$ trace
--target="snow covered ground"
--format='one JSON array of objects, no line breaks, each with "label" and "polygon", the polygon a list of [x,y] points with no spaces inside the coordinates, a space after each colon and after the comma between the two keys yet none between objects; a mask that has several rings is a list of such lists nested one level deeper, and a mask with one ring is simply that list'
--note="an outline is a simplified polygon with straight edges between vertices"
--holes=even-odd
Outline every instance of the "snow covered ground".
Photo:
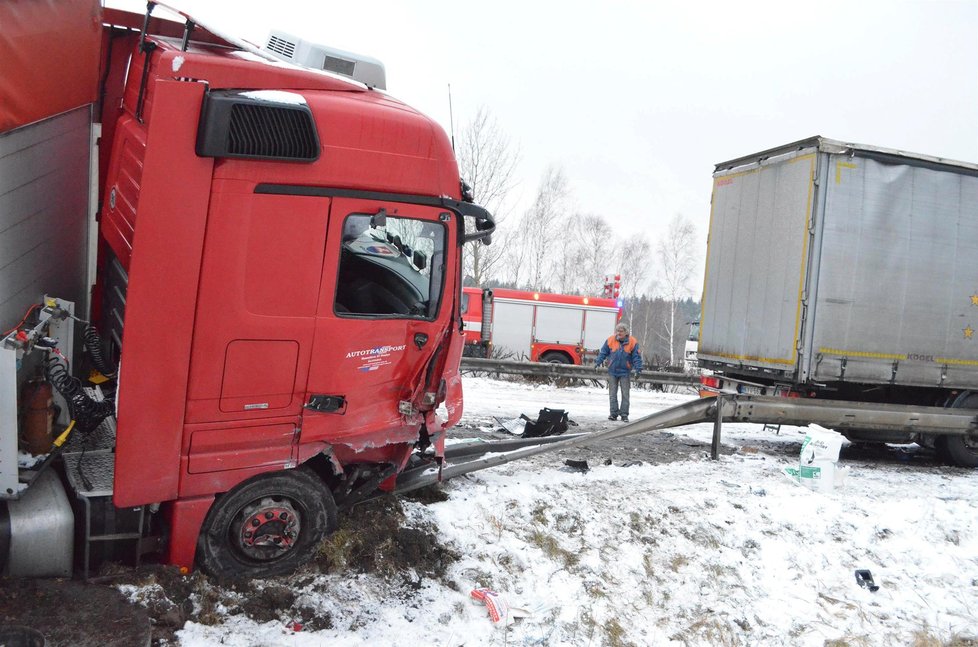
[{"label": "snow covered ground", "polygon": [[[727,424],[722,442],[736,450],[713,463],[701,448],[685,460],[663,464],[646,461],[623,468],[627,454],[618,451],[609,465],[592,463],[590,472],[569,471],[558,457],[545,455],[457,479],[445,485],[448,500],[433,504],[403,501],[409,524],[436,524],[440,541],[460,554],[444,581],[414,576],[407,582],[354,573],[285,579],[303,605],[330,617],[332,629],[296,631],[289,617],[261,624],[237,614],[207,625],[190,622],[176,635],[185,646],[324,645],[746,645],[769,644],[813,645],[968,644],[978,633],[978,472],[944,467],[898,448],[868,456],[844,449],[841,462],[852,469],[844,487],[828,494],[814,493],[789,481],[781,472],[796,460],[804,430],[783,427],[779,434],[751,425]],[[584,431],[608,427],[606,394],[602,388],[555,388],[467,377],[465,429],[493,429],[493,416],[509,418],[547,406],[568,409]],[[490,587],[511,607],[531,615],[494,626],[485,608],[468,597],[475,587]],[[633,391],[631,419],[686,401],[693,395]],[[712,426],[700,425],[676,431],[696,441],[709,442]],[[855,570],[869,568],[879,588],[875,593],[856,584]],[[142,592],[126,589],[136,599]]]}]

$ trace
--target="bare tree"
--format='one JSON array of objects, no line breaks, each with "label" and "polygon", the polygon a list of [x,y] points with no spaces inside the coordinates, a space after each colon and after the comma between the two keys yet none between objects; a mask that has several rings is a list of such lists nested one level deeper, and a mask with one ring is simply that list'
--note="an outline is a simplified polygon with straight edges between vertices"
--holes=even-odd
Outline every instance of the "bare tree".
[{"label": "bare tree", "polygon": [[670,222],[665,238],[660,240],[657,250],[660,263],[662,293],[669,306],[668,315],[665,319],[663,330],[669,346],[670,365],[675,365],[676,336],[677,328],[676,313],[680,300],[689,295],[689,284],[697,264],[698,255],[695,246],[695,226],[679,213]]},{"label": "bare tree", "polygon": [[614,269],[614,251],[620,244],[615,238],[612,228],[602,216],[594,214],[580,216],[575,263],[577,267],[578,288],[583,294],[600,295],[603,288],[605,276]]},{"label": "bare tree", "polygon": [[652,256],[651,248],[645,236],[630,237],[621,243],[618,248],[615,265],[621,278],[620,287],[620,295],[623,302],[625,316],[627,317],[629,328],[634,330],[634,319],[637,308],[637,299],[648,292],[655,292],[655,282],[651,279],[650,266],[650,260]]},{"label": "bare tree", "polygon": [[520,244],[510,246],[522,248],[520,252],[514,252],[522,255],[523,261],[514,272],[521,273],[524,265],[529,288],[541,289],[546,278],[549,282],[554,258],[561,253],[563,244],[560,230],[564,223],[561,219],[567,216],[568,191],[567,180],[561,168],[552,166],[545,171],[532,206],[524,215],[519,226]]},{"label": "bare tree", "polygon": [[579,288],[580,281],[578,261],[582,252],[581,240],[583,228],[583,217],[576,213],[569,216],[560,226],[562,244],[553,250],[551,255],[552,267],[552,287],[562,294],[575,293]]},{"label": "bare tree", "polygon": [[[483,105],[459,134],[457,156],[462,177],[470,186],[476,203],[493,213],[498,227],[506,217],[507,200],[516,183],[515,174],[520,158],[519,149],[512,144],[488,109]],[[504,258],[506,245],[498,237],[495,245],[487,246],[478,241],[466,245],[464,264],[465,275],[471,276],[477,286],[493,278]]]}]

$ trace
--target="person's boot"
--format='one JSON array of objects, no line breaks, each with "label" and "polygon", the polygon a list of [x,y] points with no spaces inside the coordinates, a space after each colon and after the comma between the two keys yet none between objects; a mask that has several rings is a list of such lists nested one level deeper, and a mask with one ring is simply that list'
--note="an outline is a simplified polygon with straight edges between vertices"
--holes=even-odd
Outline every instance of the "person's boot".
[{"label": "person's boot", "polygon": [[628,422],[628,416],[626,415],[622,415],[621,417],[621,421],[624,422]]},{"label": "person's boot", "polygon": [[613,414],[608,416],[608,420],[614,421],[618,419],[618,416]]}]

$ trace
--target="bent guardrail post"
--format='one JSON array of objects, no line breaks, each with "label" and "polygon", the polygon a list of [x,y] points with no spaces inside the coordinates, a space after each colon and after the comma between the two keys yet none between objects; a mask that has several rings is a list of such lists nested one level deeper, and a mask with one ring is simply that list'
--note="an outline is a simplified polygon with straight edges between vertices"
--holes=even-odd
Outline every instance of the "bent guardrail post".
[{"label": "bent guardrail post", "polygon": [[719,450],[721,438],[721,431],[723,420],[723,413],[724,405],[727,399],[725,396],[721,395],[716,398],[716,405],[711,446],[711,459],[715,461],[719,459]]}]

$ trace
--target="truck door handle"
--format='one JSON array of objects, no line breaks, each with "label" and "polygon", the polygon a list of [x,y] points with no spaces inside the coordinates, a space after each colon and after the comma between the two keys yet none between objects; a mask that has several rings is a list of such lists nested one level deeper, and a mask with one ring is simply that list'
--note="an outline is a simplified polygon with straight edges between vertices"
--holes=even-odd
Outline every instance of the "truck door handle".
[{"label": "truck door handle", "polygon": [[414,336],[414,343],[420,351],[427,342],[429,338],[427,334],[423,333],[416,333]]},{"label": "truck door handle", "polygon": [[346,401],[344,396],[334,395],[314,394],[310,396],[309,401],[304,407],[314,411],[328,413],[334,412],[345,413]]}]

